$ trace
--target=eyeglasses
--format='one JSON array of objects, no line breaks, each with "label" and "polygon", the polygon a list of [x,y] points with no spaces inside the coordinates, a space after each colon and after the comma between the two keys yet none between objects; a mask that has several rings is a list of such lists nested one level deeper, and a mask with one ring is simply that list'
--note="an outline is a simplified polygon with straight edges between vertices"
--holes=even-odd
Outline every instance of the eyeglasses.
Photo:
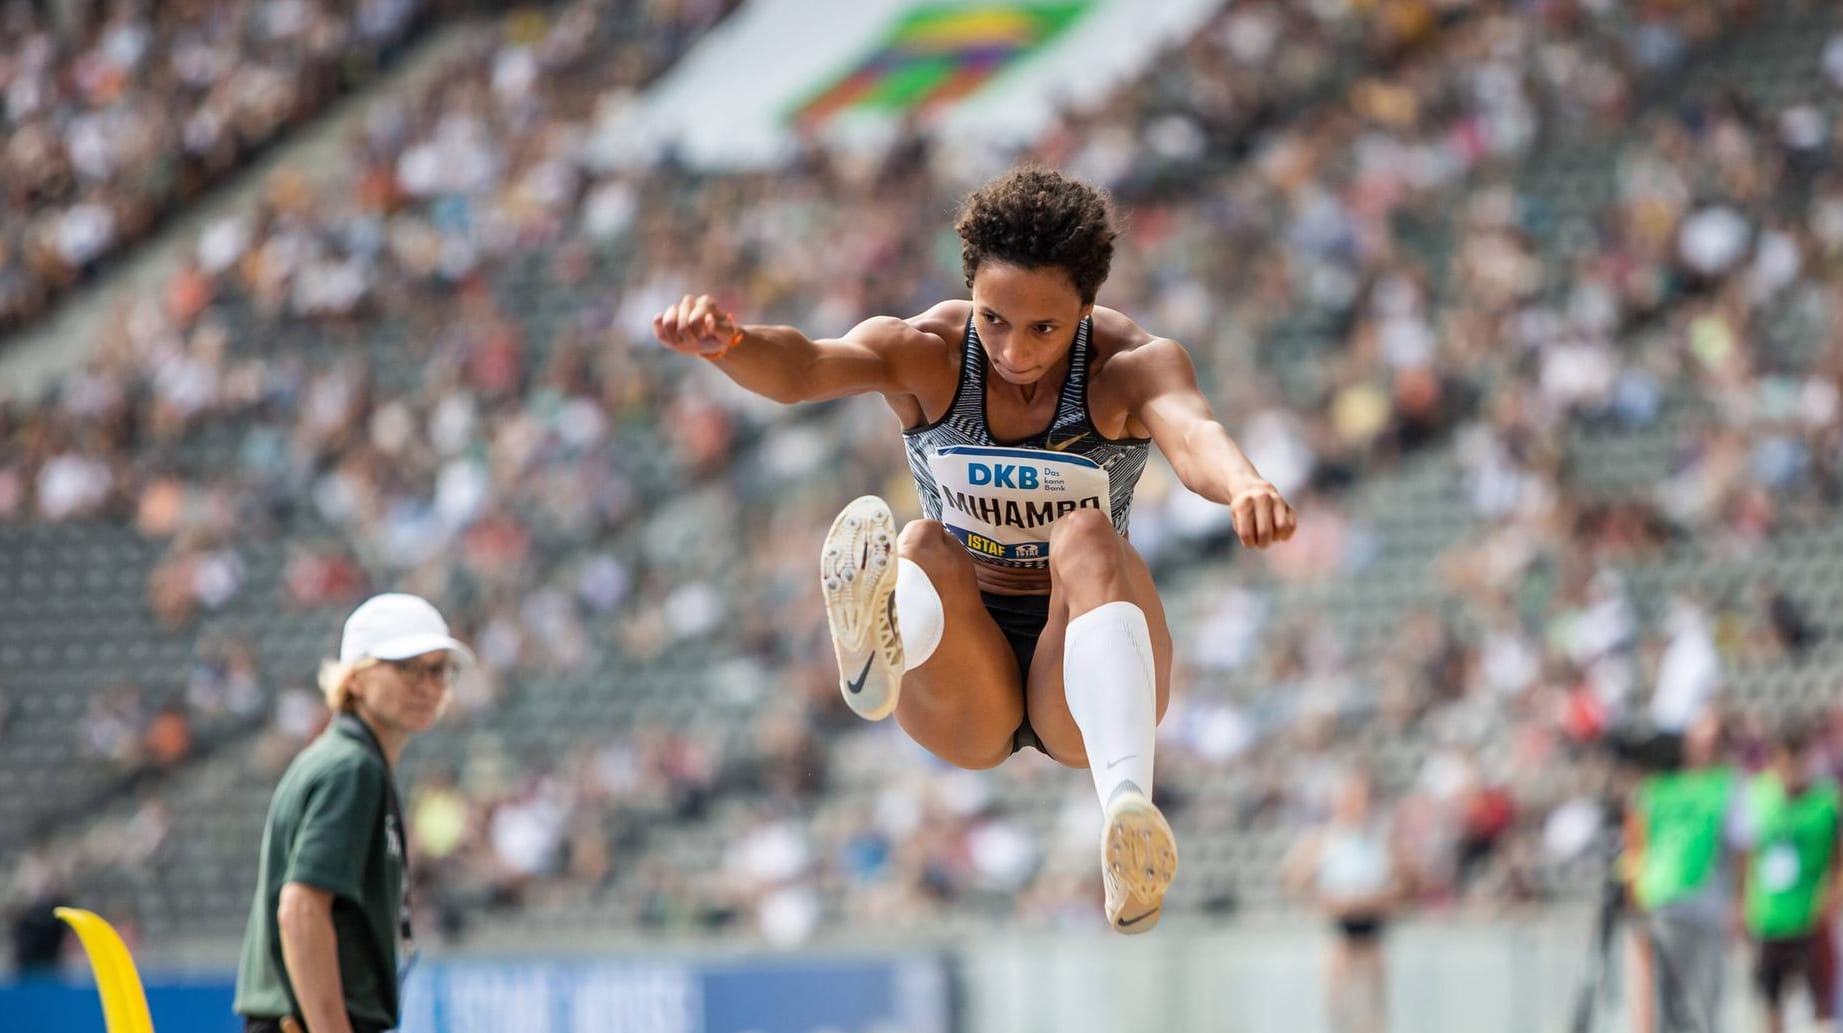
[{"label": "eyeglasses", "polygon": [[435,680],[444,685],[451,684],[459,674],[459,666],[451,660],[419,661],[403,660],[387,660],[382,662],[393,668],[399,675],[412,682],[422,680]]}]

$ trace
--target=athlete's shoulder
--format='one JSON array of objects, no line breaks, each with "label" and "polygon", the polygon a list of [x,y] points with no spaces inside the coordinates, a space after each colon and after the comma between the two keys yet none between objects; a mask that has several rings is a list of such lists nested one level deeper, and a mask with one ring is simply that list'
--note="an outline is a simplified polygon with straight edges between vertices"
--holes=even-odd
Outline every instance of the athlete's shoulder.
[{"label": "athlete's shoulder", "polygon": [[1168,363],[1188,363],[1188,353],[1181,343],[1149,332],[1123,313],[1097,304],[1093,310],[1093,345],[1096,357],[1102,364],[1116,364],[1123,370],[1133,367],[1157,366]]},{"label": "athlete's shoulder", "polygon": [[916,330],[937,337],[950,345],[961,340],[972,311],[972,301],[964,299],[950,299],[936,304],[925,311],[904,321]]},{"label": "athlete's shoulder", "polygon": [[1092,309],[1093,338],[1096,346],[1108,351],[1116,351],[1140,346],[1156,338],[1123,312],[1097,304]]},{"label": "athlete's shoulder", "polygon": [[965,322],[970,314],[970,302],[942,302],[913,317],[877,317],[866,324],[876,341],[876,347],[911,384],[931,382],[957,369]]},{"label": "athlete's shoulder", "polygon": [[938,353],[945,348],[957,348],[969,308],[967,303],[959,303],[961,323],[957,328],[952,321],[954,302],[945,302],[911,318],[883,315],[869,317],[852,329],[848,338],[884,354]]}]

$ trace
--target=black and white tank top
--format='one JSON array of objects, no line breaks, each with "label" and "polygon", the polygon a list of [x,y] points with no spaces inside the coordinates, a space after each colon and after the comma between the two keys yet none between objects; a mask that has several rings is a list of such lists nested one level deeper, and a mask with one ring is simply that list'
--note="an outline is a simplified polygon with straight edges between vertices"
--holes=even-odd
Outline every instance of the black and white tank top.
[{"label": "black and white tank top", "polygon": [[998,442],[986,420],[987,358],[970,317],[964,337],[959,380],[952,404],[938,421],[904,431],[907,458],[926,517],[943,523],[975,557],[1004,567],[1046,569],[1049,561],[1049,526],[1059,517],[1078,508],[1106,508],[1117,532],[1126,535],[1135,487],[1149,456],[1149,438],[1104,438],[1093,424],[1087,405],[1092,319],[1080,323],[1054,418],[1045,432],[1016,442]]}]

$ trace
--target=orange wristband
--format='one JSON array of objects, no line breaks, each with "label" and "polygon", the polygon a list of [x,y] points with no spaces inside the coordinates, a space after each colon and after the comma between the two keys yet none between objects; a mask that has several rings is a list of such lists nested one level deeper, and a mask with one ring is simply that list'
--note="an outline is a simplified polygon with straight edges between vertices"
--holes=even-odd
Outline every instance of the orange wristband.
[{"label": "orange wristband", "polygon": [[708,360],[713,361],[721,358],[742,341],[746,335],[746,331],[739,326],[734,332],[721,350],[700,356]]}]

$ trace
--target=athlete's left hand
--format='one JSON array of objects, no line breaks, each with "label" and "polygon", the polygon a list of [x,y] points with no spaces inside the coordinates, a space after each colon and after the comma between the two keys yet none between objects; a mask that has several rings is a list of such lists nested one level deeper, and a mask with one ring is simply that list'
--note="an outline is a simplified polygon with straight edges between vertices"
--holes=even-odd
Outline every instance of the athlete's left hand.
[{"label": "athlete's left hand", "polygon": [[1297,515],[1271,483],[1264,480],[1254,480],[1237,488],[1231,498],[1230,507],[1236,531],[1243,547],[1264,548],[1276,543],[1290,540],[1297,527]]}]

